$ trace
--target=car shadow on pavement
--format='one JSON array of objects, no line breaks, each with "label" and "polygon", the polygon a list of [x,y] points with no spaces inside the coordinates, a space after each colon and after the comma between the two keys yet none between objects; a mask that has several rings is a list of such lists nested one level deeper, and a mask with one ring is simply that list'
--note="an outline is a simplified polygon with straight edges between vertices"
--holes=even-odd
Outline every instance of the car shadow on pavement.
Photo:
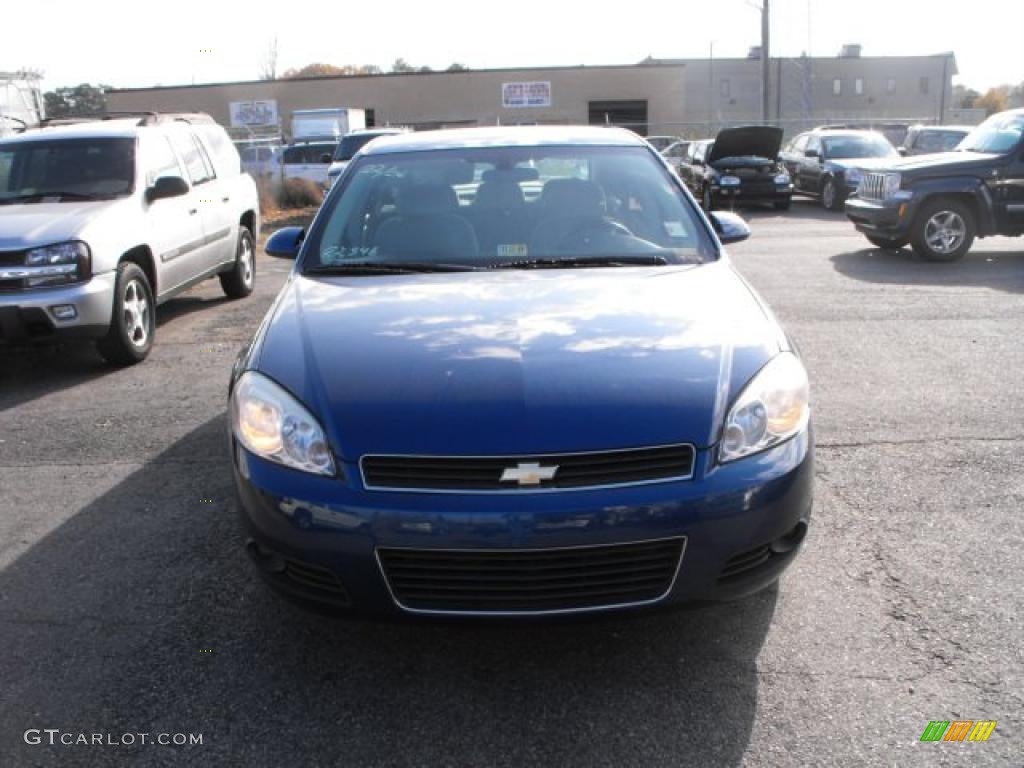
[{"label": "car shadow on pavement", "polygon": [[182,295],[170,300],[159,306],[156,313],[156,324],[158,328],[175,319],[200,311],[205,311],[218,306],[229,303],[234,300],[222,295],[211,297],[195,295]]},{"label": "car shadow on pavement", "polygon": [[4,411],[59,390],[67,389],[93,380],[118,370],[104,361],[91,343],[53,344],[18,347],[0,347],[0,414]]},{"label": "car shadow on pavement", "polygon": [[[155,764],[194,765],[581,765],[739,765],[751,735],[758,697],[757,659],[775,610],[776,590],[729,604],[569,623],[511,625],[370,623],[332,619],[304,612],[278,599],[257,582],[241,547],[222,417],[203,424],[77,512],[0,572],[0,735],[0,749],[10,766],[63,761],[74,765]],[[34,728],[93,734],[202,733],[202,746],[55,746],[26,744],[23,733]]]},{"label": "car shadow on pavement", "polygon": [[957,288],[969,288],[986,287],[1005,292],[1024,293],[1024,252],[993,251],[984,249],[984,245],[979,245],[960,260],[952,263],[933,263],[920,258],[908,247],[897,250],[889,249],[869,248],[841,253],[831,257],[836,270],[842,274],[861,281],[879,284],[930,286]]}]

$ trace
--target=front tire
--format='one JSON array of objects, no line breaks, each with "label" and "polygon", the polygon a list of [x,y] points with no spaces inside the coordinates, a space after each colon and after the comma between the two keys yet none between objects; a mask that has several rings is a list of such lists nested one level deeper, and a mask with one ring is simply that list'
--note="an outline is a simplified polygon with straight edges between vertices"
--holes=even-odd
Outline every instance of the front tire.
[{"label": "front tire", "polygon": [[254,289],[255,271],[255,250],[251,232],[244,226],[240,225],[235,264],[229,272],[221,273],[219,277],[223,291],[229,298],[236,299],[244,298],[250,295]]},{"label": "front tire", "polygon": [[825,180],[822,189],[822,203],[825,208],[831,211],[838,211],[842,204],[840,192],[834,178],[830,177]]},{"label": "front tire", "polygon": [[774,209],[778,211],[786,211],[790,210],[791,206],[791,200],[786,200],[784,201],[779,201],[774,203]]},{"label": "front tire", "polygon": [[155,334],[155,304],[148,278],[139,266],[131,262],[122,262],[117,269],[111,324],[106,336],[97,343],[98,351],[107,362],[116,365],[133,365],[145,359],[150,352]]},{"label": "front tire", "polygon": [[926,260],[937,262],[950,262],[960,259],[968,252],[976,235],[976,226],[974,214],[970,207],[958,201],[949,199],[940,199],[924,204],[915,219],[911,230],[911,242],[914,252]]},{"label": "front tire", "polygon": [[702,196],[702,205],[705,211],[709,213],[713,210],[713,196],[710,187],[705,186]]}]

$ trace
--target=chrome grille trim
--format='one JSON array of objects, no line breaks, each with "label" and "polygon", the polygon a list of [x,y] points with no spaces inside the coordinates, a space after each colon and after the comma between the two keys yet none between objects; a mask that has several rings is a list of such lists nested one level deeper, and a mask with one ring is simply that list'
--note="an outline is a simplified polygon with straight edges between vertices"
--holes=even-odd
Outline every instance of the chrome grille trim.
[{"label": "chrome grille trim", "polygon": [[[374,491],[472,495],[516,494],[535,493],[560,493],[626,487],[691,480],[694,475],[697,458],[697,447],[691,443],[677,443],[664,445],[594,451],[508,455],[440,455],[372,453],[361,456],[359,460],[360,478],[366,490]],[[365,461],[372,459],[406,459],[430,461],[446,461],[475,460],[501,462],[510,465],[532,460],[557,462],[561,460],[592,456],[597,457],[615,454],[638,453],[673,449],[690,451],[689,472],[648,479],[566,487],[524,486],[493,488],[423,487],[415,486],[376,484],[368,481]]]},{"label": "chrome grille trim", "polygon": [[[427,549],[408,547],[375,547],[374,554],[385,586],[396,607],[407,613],[423,615],[515,617],[566,615],[648,606],[662,602],[671,594],[675,587],[687,547],[688,537],[684,535],[636,541],[607,543],[566,547],[506,549],[452,548]],[[380,549],[395,551],[468,554],[475,553],[509,553],[518,554],[571,552],[590,549],[607,548],[619,546],[627,547],[648,544],[670,543],[679,542],[679,553],[672,576],[666,589],[656,597],[636,601],[616,602],[582,607],[528,610],[476,610],[434,609],[409,607],[401,602],[395,593],[380,555]]]},{"label": "chrome grille trim", "polygon": [[857,192],[858,196],[863,199],[876,200],[880,201],[884,199],[885,179],[887,174],[875,172],[864,173]]}]

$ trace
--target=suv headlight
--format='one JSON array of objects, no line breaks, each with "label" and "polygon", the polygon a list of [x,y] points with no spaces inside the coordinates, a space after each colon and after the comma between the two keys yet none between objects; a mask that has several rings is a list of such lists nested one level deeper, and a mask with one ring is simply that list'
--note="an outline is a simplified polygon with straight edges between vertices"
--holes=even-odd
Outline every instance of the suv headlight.
[{"label": "suv headlight", "polygon": [[306,408],[281,387],[265,376],[254,371],[246,371],[239,379],[232,393],[230,403],[233,433],[246,449],[261,457],[301,471],[322,475],[335,475],[335,465],[322,428]]},{"label": "suv headlight", "polygon": [[89,247],[82,241],[71,241],[28,250],[24,262],[26,266],[35,268],[32,275],[25,277],[25,287],[32,287],[80,282],[88,279],[91,275],[91,253]]},{"label": "suv headlight", "polygon": [[726,418],[719,448],[719,460],[723,463],[756,453],[776,445],[799,433],[806,427],[809,417],[808,380],[805,368],[796,355],[788,352],[774,357],[746,386],[731,408]]},{"label": "suv headlight", "polygon": [[888,173],[884,175],[883,188],[883,199],[890,199],[897,196],[901,186],[901,175],[898,173]]},{"label": "suv headlight", "polygon": [[775,184],[780,185],[787,185],[791,183],[791,178],[788,172],[779,172],[774,178]]}]

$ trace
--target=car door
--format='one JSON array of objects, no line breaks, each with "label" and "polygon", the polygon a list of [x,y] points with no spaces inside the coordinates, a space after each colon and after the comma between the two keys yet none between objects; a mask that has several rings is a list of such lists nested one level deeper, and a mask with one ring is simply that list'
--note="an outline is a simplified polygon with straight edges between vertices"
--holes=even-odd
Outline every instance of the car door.
[{"label": "car door", "polygon": [[236,181],[240,171],[240,163],[227,135],[218,125],[197,126],[193,133],[193,137],[207,166],[210,177],[206,185],[205,195],[210,201],[201,210],[208,249],[207,267],[211,268],[234,260],[236,255],[238,218],[235,213],[239,202],[231,199],[237,185]]},{"label": "car door", "polygon": [[797,178],[801,191],[817,194],[819,190],[819,186],[823,168],[823,143],[818,135],[810,134],[805,148],[800,158]]},{"label": "car door", "polygon": [[[145,217],[152,250],[156,261],[157,284],[154,289],[158,296],[164,295],[183,282],[199,268],[202,248],[205,242],[202,219],[199,213],[198,192],[190,183],[188,194],[145,202]],[[152,188],[158,179],[164,177],[179,177],[188,181],[188,176],[172,146],[168,137],[162,133],[146,131],[140,140],[140,152],[145,175],[144,182],[146,189]]]},{"label": "car door", "polygon": [[1000,171],[999,178],[994,181],[997,210],[997,216],[1000,221],[1000,229],[1004,232],[1024,233],[1024,142],[1023,140],[1013,152],[1011,162]]}]

